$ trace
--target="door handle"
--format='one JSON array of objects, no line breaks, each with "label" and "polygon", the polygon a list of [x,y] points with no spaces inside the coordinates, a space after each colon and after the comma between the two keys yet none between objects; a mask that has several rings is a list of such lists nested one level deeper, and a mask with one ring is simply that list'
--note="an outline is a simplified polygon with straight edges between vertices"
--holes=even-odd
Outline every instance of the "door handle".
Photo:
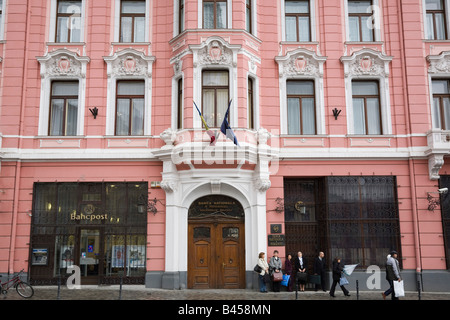
[{"label": "door handle", "polygon": [[222,263],[223,268],[225,268],[226,264],[227,263]]}]

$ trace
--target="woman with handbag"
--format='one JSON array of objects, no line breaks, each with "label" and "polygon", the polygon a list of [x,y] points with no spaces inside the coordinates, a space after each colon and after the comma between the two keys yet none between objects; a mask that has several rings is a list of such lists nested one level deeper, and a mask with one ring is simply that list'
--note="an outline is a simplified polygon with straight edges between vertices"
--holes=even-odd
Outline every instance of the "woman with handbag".
[{"label": "woman with handbag", "polygon": [[338,257],[336,257],[333,262],[333,267],[332,271],[333,283],[330,290],[330,293],[329,293],[331,297],[335,297],[334,292],[335,294],[335,288],[338,282],[345,296],[350,296],[349,292],[345,287],[343,284],[342,286],[340,282],[343,274],[343,264],[341,264],[341,259]]},{"label": "woman with handbag", "polygon": [[261,271],[258,276],[259,278],[260,292],[265,293],[267,293],[266,283],[267,281],[269,267],[267,263],[264,258],[265,258],[265,253],[260,251],[257,265],[261,268]]},{"label": "woman with handbag", "polygon": [[292,278],[293,271],[292,256],[291,254],[288,254],[285,263],[285,274],[289,276],[289,282],[288,280],[287,290],[288,292],[292,292],[293,290],[293,282],[294,282]]},{"label": "woman with handbag", "polygon": [[280,288],[281,282],[283,279],[283,275],[281,270],[282,268],[282,264],[281,260],[278,256],[278,252],[279,251],[275,250],[273,256],[270,260],[269,264],[269,268],[272,281],[272,288],[273,292],[280,292]]},{"label": "woman with handbag", "polygon": [[305,288],[305,285],[307,281],[307,267],[306,269],[307,263],[306,258],[302,257],[302,252],[299,251],[296,258],[295,259],[294,263],[296,275],[295,278],[300,291],[304,292]]}]

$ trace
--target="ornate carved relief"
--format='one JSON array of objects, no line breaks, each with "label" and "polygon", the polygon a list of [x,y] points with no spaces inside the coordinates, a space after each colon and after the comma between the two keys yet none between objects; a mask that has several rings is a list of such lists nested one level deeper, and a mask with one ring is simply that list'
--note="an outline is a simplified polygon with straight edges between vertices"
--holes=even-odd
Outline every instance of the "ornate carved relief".
[{"label": "ornate carved relief", "polygon": [[323,65],[328,57],[318,56],[315,52],[302,48],[300,48],[293,51],[287,52],[286,56],[280,56],[274,57],[279,66],[279,74],[280,78],[286,76],[284,77],[306,76],[319,77],[323,77]]},{"label": "ornate carved relief", "polygon": [[345,56],[341,57],[341,61],[344,65],[344,73],[345,77],[370,76],[374,76],[387,77],[389,74],[389,63],[392,61],[393,57],[385,55],[384,53],[376,51],[372,49],[366,49],[368,48],[355,52],[350,56]]},{"label": "ornate carved relief", "polygon": [[194,67],[202,66],[207,65],[226,65],[236,67],[237,65],[237,53],[241,47],[240,45],[232,45],[230,44],[222,38],[217,36],[214,36],[207,39],[206,41],[199,45],[190,45],[189,48],[193,51],[194,55]]},{"label": "ornate carved relief", "polygon": [[104,57],[104,59],[107,64],[107,73],[108,77],[115,76],[144,76],[151,77],[152,73],[152,65],[156,58],[152,56],[147,56],[143,53],[131,48],[127,48],[116,52],[111,56]]},{"label": "ornate carved relief", "polygon": [[438,55],[431,55],[427,56],[427,59],[429,63],[429,67],[428,72],[432,74],[446,73],[450,73],[450,51],[445,51]]},{"label": "ornate carved relief", "polygon": [[76,53],[66,49],[59,49],[48,53],[44,56],[37,58],[41,66],[40,76],[43,78],[50,76],[69,76],[76,77],[85,78],[86,74],[87,63],[89,63],[90,59],[84,56],[80,56]]}]

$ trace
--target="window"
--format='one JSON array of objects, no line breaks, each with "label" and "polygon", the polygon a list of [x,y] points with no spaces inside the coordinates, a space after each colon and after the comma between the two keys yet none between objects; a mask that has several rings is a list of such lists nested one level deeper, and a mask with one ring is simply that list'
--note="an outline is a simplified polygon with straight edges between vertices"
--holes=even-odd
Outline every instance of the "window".
[{"label": "window", "polygon": [[306,42],[311,41],[311,35],[310,10],[310,5],[309,1],[297,1],[285,0],[285,14],[286,36],[286,41],[298,41],[296,42],[304,41]]},{"label": "window", "polygon": [[30,281],[40,283],[54,283],[58,275],[67,274],[67,267],[74,265],[80,266],[82,270],[81,276],[94,276],[98,279],[98,283],[119,283],[121,274],[125,280],[134,283],[143,283],[146,270],[147,215],[139,211],[139,204],[145,204],[146,209],[148,200],[148,182],[101,182],[97,183],[83,182],[65,183],[35,183],[33,191],[33,212],[31,226],[31,248],[43,248],[48,254],[47,263],[35,266],[31,263],[30,272]]},{"label": "window", "polygon": [[78,103],[78,81],[68,82],[64,82],[62,81],[58,82],[54,81],[51,86],[50,113],[49,126],[49,130],[48,134],[51,136],[72,136],[77,134]]},{"label": "window", "polygon": [[[445,249],[445,256],[447,264],[447,269],[450,269],[450,196],[444,195],[441,198],[441,213],[442,217],[443,233]],[[446,187],[450,188],[450,175],[441,175],[439,182],[439,187],[442,188]]]},{"label": "window", "polygon": [[202,113],[207,124],[212,127],[220,127],[229,103],[229,76],[228,71],[203,71],[202,78]]},{"label": "window", "polygon": [[450,130],[450,91],[449,80],[432,80],[433,104],[433,109],[434,117],[433,122],[435,128],[446,130]]},{"label": "window", "polygon": [[248,79],[248,95],[247,99],[248,105],[248,125],[250,129],[254,129],[255,128],[254,121],[254,104],[253,79],[249,78]]},{"label": "window", "polygon": [[396,177],[390,176],[364,176],[356,177],[352,176],[340,177],[326,177],[326,194],[329,254],[332,257],[341,257],[348,263],[355,261],[359,263],[362,268],[371,265],[384,266],[387,253],[393,250],[400,252],[400,236]]},{"label": "window", "polygon": [[180,33],[184,31],[184,0],[180,0],[178,1],[179,5],[178,20],[178,32]]},{"label": "window", "polygon": [[67,1],[59,0],[57,3],[56,30],[56,42],[81,42],[81,1]]},{"label": "window", "polygon": [[144,100],[145,96],[145,88],[144,81],[117,81],[116,108],[116,128],[115,135],[144,135],[144,110],[145,104]]},{"label": "window", "polygon": [[216,29],[227,28],[227,0],[203,0],[203,28],[208,29]]},{"label": "window", "polygon": [[178,86],[177,103],[177,127],[178,129],[182,129],[183,125],[183,118],[182,116],[183,112],[182,108],[183,102],[183,80],[181,77],[178,81],[177,86]]},{"label": "window", "polygon": [[379,86],[377,81],[352,81],[352,96],[354,120],[354,134],[361,134],[365,135],[370,134],[378,135],[382,134],[380,101],[379,96]]},{"label": "window", "polygon": [[349,31],[350,41],[361,42],[367,42],[374,41],[374,29],[373,25],[374,19],[374,13],[375,12],[371,11],[372,1],[348,1]]},{"label": "window", "polygon": [[137,1],[121,0],[120,17],[120,42],[145,42],[145,17],[146,1]]},{"label": "window", "polygon": [[316,125],[315,104],[314,81],[303,81],[291,80],[286,82],[287,84],[288,134],[300,134],[304,135],[309,134],[316,135]]},{"label": "window", "polygon": [[447,39],[447,35],[446,20],[444,0],[426,0],[426,22],[427,26],[426,30],[427,34],[426,35],[426,39],[433,40],[443,40]]},{"label": "window", "polygon": [[246,0],[246,31],[250,33],[252,33],[252,0]]}]

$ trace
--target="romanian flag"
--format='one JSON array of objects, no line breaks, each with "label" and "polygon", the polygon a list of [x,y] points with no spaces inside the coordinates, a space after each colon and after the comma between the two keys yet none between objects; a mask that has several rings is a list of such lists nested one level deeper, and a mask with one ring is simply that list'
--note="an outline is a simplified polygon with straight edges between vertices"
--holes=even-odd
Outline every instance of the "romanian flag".
[{"label": "romanian flag", "polygon": [[206,132],[210,137],[210,145],[213,146],[215,145],[217,139],[217,135],[209,128],[205,120],[195,102],[194,103],[194,104],[199,114],[203,124],[206,130]]}]

